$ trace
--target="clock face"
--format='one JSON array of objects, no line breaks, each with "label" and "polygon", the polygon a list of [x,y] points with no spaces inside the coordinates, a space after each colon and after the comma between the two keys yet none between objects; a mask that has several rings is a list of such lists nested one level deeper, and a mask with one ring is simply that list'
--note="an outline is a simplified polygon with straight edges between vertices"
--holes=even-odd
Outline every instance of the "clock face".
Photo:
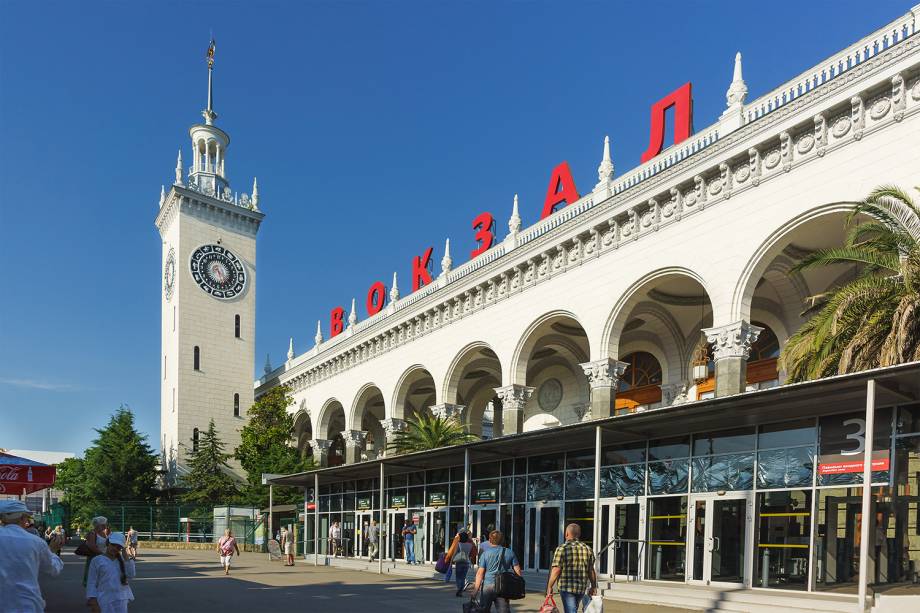
[{"label": "clock face", "polygon": [[227,300],[238,297],[244,290],[247,278],[245,269],[239,258],[229,250],[219,245],[203,245],[193,252],[190,261],[190,271],[193,278],[201,289],[215,298]]},{"label": "clock face", "polygon": [[176,261],[174,248],[170,248],[166,260],[164,267],[164,292],[167,301],[170,301],[174,293],[176,276]]}]

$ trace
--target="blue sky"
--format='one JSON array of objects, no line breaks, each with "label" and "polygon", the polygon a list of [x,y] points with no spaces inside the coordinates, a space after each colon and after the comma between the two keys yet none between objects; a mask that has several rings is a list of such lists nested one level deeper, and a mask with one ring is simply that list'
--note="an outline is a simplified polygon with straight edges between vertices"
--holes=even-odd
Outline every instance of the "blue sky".
[{"label": "blue sky", "polygon": [[278,364],[293,334],[298,353],[311,347],[317,318],[328,336],[328,311],[357,297],[360,306],[371,283],[399,273],[406,294],[412,257],[432,245],[437,268],[446,236],[451,238],[455,266],[475,247],[470,222],[481,211],[492,211],[502,238],[514,193],[519,193],[524,226],[537,221],[552,167],[567,159],[582,194],[594,185],[604,134],[610,134],[617,175],[634,168],[647,144],[650,105],[686,81],[693,82],[695,127],[705,129],[724,109],[735,50],[742,50],[750,101],[909,9],[909,2],[773,2],[768,12],[738,2],[44,2],[4,0],[0,5],[0,249],[4,280],[0,310],[0,447],[82,451],[120,403],[129,404],[154,446],[159,435],[160,247],[154,223],[160,186],[171,182],[178,147],[189,153],[187,127],[199,121],[206,94],[205,50],[212,30],[218,42],[215,87],[216,122],[233,137],[226,165],[234,189],[249,192],[254,174],[259,177],[261,206],[267,215],[258,239],[257,372],[269,352]]}]

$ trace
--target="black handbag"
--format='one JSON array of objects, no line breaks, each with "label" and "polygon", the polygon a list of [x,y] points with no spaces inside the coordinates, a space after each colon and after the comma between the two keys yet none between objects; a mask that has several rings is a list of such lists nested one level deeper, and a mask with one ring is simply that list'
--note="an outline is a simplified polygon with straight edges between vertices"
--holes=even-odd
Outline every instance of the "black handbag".
[{"label": "black handbag", "polygon": [[505,567],[504,546],[500,554],[499,568],[496,576],[495,587],[497,595],[506,599],[511,600],[521,599],[525,597],[525,590],[526,590],[524,578],[520,576],[512,570],[509,570]]}]

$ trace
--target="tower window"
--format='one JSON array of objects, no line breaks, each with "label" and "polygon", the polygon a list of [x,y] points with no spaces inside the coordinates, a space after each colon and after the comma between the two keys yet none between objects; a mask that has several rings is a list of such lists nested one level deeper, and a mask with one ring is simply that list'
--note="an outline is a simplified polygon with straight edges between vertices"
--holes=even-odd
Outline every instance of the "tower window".
[{"label": "tower window", "polygon": [[195,346],[194,349],[193,363],[193,367],[196,371],[200,370],[200,350],[199,346]]},{"label": "tower window", "polygon": [[194,427],[193,432],[192,440],[193,446],[193,452],[197,452],[199,447],[199,429]]},{"label": "tower window", "polygon": [[235,314],[235,338],[240,338],[241,334],[241,319],[239,314]]},{"label": "tower window", "polygon": [[235,417],[240,417],[240,398],[238,393],[234,394],[233,408]]}]

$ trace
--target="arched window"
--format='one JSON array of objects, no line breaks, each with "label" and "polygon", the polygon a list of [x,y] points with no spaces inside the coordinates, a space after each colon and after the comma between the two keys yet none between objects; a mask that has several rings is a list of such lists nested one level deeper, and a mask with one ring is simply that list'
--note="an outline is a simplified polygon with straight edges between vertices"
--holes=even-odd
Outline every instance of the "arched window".
[{"label": "arched window", "polygon": [[194,348],[193,363],[193,367],[196,371],[200,370],[200,350],[199,346],[195,346]]},{"label": "arched window", "polygon": [[638,407],[651,405],[661,401],[661,393],[662,371],[660,363],[652,354],[645,352],[635,352],[620,359],[628,365],[618,383],[618,389],[615,400],[615,411],[619,413],[632,412]]},{"label": "arched window", "polygon": [[233,404],[233,412],[235,417],[240,417],[240,398],[238,393],[234,393]]},{"label": "arched window", "polygon": [[193,452],[197,452],[199,447],[199,429],[194,427],[193,432],[192,440],[193,446]]},{"label": "arched window", "polygon": [[235,338],[240,338],[241,334],[241,319],[239,314],[235,314]]}]

